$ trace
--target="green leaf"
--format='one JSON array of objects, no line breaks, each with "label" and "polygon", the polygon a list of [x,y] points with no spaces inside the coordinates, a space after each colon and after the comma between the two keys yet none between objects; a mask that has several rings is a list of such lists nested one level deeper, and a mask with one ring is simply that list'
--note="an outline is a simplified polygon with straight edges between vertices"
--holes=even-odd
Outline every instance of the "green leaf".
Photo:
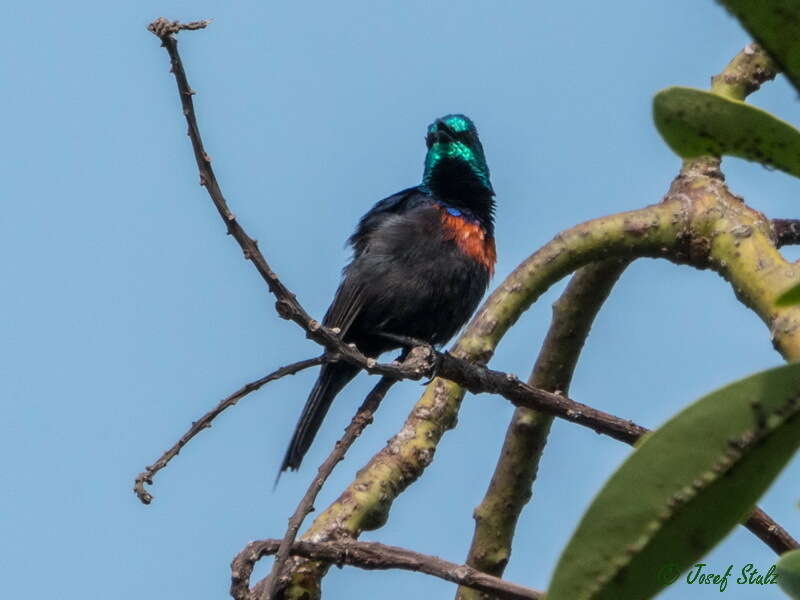
[{"label": "green leaf", "polygon": [[723,4],[736,16],[742,25],[769,54],[781,68],[798,91],[800,91],[800,3],[796,0],[721,0]]},{"label": "green leaf", "polygon": [[800,550],[795,550],[782,555],[776,566],[777,567],[778,583],[781,588],[792,598],[796,600],[800,600]]},{"label": "green leaf", "polygon": [[800,178],[800,132],[791,125],[760,109],[745,103],[693,88],[672,87],[661,91],[655,96],[653,108],[655,122],[659,132],[673,151],[683,158],[692,158],[704,155],[730,155],[772,166]]},{"label": "green leaf", "polygon": [[766,371],[727,386],[690,405],[647,438],[606,483],[585,514],[560,559],[547,594],[547,600],[642,600],[652,597],[703,556],[752,511],[754,505],[800,445],[800,362]]},{"label": "green leaf", "polygon": [[783,307],[792,306],[800,304],[800,282],[798,284],[781,293],[775,302],[776,306]]}]

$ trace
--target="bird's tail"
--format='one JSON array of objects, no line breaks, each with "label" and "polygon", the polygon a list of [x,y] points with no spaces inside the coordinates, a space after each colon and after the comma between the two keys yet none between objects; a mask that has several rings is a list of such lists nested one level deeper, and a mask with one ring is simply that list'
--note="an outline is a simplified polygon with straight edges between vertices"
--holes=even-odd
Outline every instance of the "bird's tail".
[{"label": "bird's tail", "polygon": [[341,390],[358,372],[358,368],[343,362],[323,364],[320,374],[311,392],[298,422],[282,463],[280,472],[290,469],[297,470],[318,431],[325,416],[334,398]]}]

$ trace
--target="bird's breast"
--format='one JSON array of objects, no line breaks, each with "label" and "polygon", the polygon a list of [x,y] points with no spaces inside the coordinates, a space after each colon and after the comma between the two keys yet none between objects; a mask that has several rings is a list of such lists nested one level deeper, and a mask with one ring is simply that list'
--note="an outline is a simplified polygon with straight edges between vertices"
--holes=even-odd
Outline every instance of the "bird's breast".
[{"label": "bird's breast", "polygon": [[442,226],[444,239],[453,241],[462,252],[470,258],[487,269],[489,276],[493,274],[496,261],[496,250],[493,237],[489,236],[479,222],[467,218],[457,210],[440,207],[440,218]]}]

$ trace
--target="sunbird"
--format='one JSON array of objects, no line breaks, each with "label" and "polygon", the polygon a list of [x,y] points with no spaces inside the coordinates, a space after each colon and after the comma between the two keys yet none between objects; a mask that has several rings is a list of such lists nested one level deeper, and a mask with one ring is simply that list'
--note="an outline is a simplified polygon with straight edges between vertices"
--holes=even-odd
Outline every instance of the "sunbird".
[{"label": "sunbird", "polygon": [[[352,261],[344,268],[341,282],[323,321],[324,326],[338,329],[344,342],[354,344],[365,355],[373,357],[402,346],[400,338],[413,338],[436,346],[446,343],[462,326],[474,311],[486,290],[496,262],[494,235],[494,194],[484,153],[475,125],[463,114],[450,114],[435,120],[428,128],[426,138],[427,151],[421,184],[404,190],[380,201],[362,217],[348,242],[353,251]],[[324,363],[305,405],[282,463],[281,471],[298,469],[335,397],[360,369],[343,361]]]}]

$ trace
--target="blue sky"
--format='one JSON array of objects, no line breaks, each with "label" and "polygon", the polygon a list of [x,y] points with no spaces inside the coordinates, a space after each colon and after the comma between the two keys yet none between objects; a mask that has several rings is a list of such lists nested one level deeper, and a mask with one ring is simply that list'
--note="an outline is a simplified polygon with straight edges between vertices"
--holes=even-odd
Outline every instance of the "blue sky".
[{"label": "blue sky", "polygon": [[[142,506],[131,492],[133,477],[179,437],[190,422],[242,383],[318,351],[293,324],[278,319],[264,285],[224,230],[198,179],[165,52],[144,27],[155,16],[215,19],[209,30],[179,36],[208,151],[232,209],[312,315],[323,315],[348,255],[342,244],[360,216],[378,199],[420,181],[426,126],[434,117],[455,111],[470,115],[479,126],[497,194],[498,283],[523,259],[561,230],[583,220],[659,201],[680,165],[653,128],[649,109],[653,93],[670,85],[705,86],[749,38],[712,0],[588,2],[302,2],[27,2],[8,7],[1,49],[4,214],[0,222],[0,276],[7,290],[0,298],[0,399],[0,452],[6,490],[0,496],[0,595],[11,598],[30,593],[59,598],[225,598],[231,558],[251,539],[280,535],[295,504],[371,382],[363,375],[337,400],[301,471],[271,483],[314,375],[311,371],[270,385],[219,419],[157,477],[152,506]],[[728,381],[781,362],[762,323],[736,301],[728,285],[714,274],[643,259],[627,270],[598,319],[579,365],[571,393],[576,399],[654,427],[687,403]],[[503,398],[467,396],[456,429],[447,434],[426,474],[396,502],[387,526],[362,536],[462,562],[472,534],[471,513],[488,483],[512,408]],[[630,449],[575,425],[556,423],[543,459],[534,497],[521,519],[507,578],[542,589],[581,512]],[[333,569],[324,584],[328,598],[448,597],[452,585],[416,574]],[[316,504],[324,508],[398,428],[422,388],[409,381],[394,388],[375,420],[333,475]],[[800,180],[740,160],[724,161],[732,190],[772,217],[796,217]],[[545,332],[559,284],[537,303],[503,340],[492,366],[527,376]],[[797,480],[800,464],[794,461],[763,500],[763,506],[794,533],[800,534]],[[736,531],[707,560],[711,567],[772,564],[773,554],[745,531]],[[752,102],[800,124],[797,95],[781,77],[753,96]],[[720,591],[676,584],[661,598],[716,598]],[[724,598],[781,598],[779,591],[730,586]]]}]

